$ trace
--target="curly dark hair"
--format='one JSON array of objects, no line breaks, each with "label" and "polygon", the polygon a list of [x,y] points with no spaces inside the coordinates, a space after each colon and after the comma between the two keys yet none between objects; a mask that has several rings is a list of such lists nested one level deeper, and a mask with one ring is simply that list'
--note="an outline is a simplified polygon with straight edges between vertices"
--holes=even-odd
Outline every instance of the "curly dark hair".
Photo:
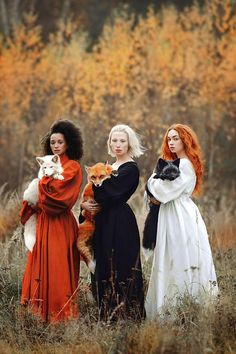
[{"label": "curly dark hair", "polygon": [[80,160],[83,155],[83,142],[82,135],[80,130],[75,124],[68,120],[64,119],[59,119],[58,121],[54,122],[49,131],[42,140],[43,151],[45,155],[51,155],[52,151],[50,145],[50,138],[52,134],[56,133],[60,133],[64,136],[66,143],[68,146],[66,153],[69,158],[76,161]]}]

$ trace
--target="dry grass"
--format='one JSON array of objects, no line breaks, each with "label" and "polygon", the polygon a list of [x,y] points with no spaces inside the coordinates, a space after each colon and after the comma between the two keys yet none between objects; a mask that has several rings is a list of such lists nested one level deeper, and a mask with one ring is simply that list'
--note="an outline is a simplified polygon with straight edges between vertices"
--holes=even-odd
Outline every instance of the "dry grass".
[{"label": "dry grass", "polygon": [[[28,312],[23,312],[19,305],[21,289],[21,282],[26,260],[26,254],[22,236],[22,227],[18,226],[14,231],[11,238],[5,243],[0,243],[0,353],[55,353],[106,354],[177,353],[199,354],[204,353],[236,353],[235,338],[236,334],[236,251],[234,237],[233,219],[229,218],[227,208],[227,218],[223,210],[214,214],[214,227],[210,225],[212,243],[214,247],[214,257],[220,289],[220,295],[216,302],[207,306],[199,305],[189,297],[184,298],[180,304],[174,308],[169,319],[161,323],[144,321],[140,323],[119,321],[114,324],[104,323],[98,320],[98,311],[91,295],[89,284],[90,280],[86,268],[82,266],[80,291],[78,298],[81,314],[79,319],[56,325],[46,325],[35,318]],[[140,200],[135,200],[135,206],[140,228],[142,228],[145,213]],[[145,281],[147,285],[151,262],[150,261],[143,266]],[[218,238],[224,243],[219,243]]]},{"label": "dry grass", "polygon": [[6,191],[6,184],[5,184],[0,187],[0,201],[1,199],[0,206],[0,242],[2,241],[6,241],[6,240],[10,234],[11,235],[13,231],[16,227],[19,221],[20,200],[16,192],[10,192]]}]

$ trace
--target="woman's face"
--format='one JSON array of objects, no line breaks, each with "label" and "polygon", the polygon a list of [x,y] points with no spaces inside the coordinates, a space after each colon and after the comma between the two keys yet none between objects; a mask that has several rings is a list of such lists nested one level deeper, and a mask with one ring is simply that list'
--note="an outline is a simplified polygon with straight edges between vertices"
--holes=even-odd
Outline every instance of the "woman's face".
[{"label": "woman's face", "polygon": [[55,133],[51,135],[50,140],[50,146],[53,154],[56,154],[61,155],[65,153],[68,147],[63,134],[59,133]]},{"label": "woman's face", "polygon": [[178,132],[176,130],[172,129],[168,132],[168,134],[167,139],[169,148],[171,152],[176,154],[178,158],[179,157],[181,157],[186,154],[185,153],[184,145],[180,137]]},{"label": "woman's face", "polygon": [[126,155],[128,155],[129,146],[128,137],[126,133],[124,132],[115,132],[111,134],[110,146],[111,150],[116,157],[122,157]]}]

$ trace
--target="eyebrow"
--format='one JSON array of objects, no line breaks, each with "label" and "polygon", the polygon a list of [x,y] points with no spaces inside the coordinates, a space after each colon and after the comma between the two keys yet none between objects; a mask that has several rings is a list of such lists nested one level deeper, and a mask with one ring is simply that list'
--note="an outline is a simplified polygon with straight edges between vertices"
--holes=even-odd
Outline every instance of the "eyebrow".
[{"label": "eyebrow", "polygon": [[180,135],[173,135],[172,137],[168,136],[168,138],[180,137],[178,136]]}]

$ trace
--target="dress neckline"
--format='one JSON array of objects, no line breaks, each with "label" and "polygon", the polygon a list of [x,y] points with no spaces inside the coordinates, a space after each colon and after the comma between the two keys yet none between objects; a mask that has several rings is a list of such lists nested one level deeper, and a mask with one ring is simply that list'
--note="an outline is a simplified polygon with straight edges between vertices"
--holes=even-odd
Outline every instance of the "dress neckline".
[{"label": "dress neckline", "polygon": [[136,166],[136,162],[134,161],[127,161],[123,163],[116,169],[118,170],[123,166],[129,163],[134,163]]}]

